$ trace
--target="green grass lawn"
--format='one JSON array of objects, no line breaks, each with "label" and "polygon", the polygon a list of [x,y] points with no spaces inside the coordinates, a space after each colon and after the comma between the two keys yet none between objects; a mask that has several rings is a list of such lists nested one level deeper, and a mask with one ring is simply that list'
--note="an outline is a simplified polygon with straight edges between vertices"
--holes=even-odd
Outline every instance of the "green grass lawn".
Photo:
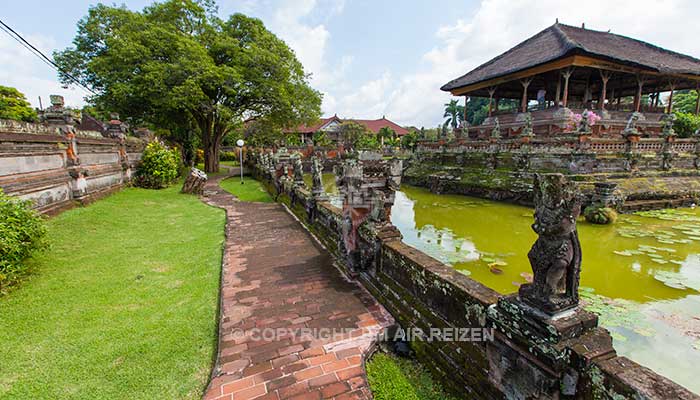
[{"label": "green grass lawn", "polygon": [[244,176],[242,185],[240,177],[237,176],[228,178],[220,182],[220,187],[243,201],[254,202],[274,202],[273,198],[268,193],[259,181],[252,178]]},{"label": "green grass lawn", "polygon": [[375,400],[454,400],[454,398],[444,392],[441,387],[434,382],[430,374],[418,363],[389,354],[377,353],[368,361],[366,366],[369,384]]},{"label": "green grass lawn", "polygon": [[160,191],[129,188],[86,207],[68,211],[48,221],[51,249],[29,261],[34,273],[7,296],[0,298],[0,399],[199,399],[209,377],[215,347],[218,294],[225,217],[223,211],[204,205],[197,197],[179,194],[180,184]]}]

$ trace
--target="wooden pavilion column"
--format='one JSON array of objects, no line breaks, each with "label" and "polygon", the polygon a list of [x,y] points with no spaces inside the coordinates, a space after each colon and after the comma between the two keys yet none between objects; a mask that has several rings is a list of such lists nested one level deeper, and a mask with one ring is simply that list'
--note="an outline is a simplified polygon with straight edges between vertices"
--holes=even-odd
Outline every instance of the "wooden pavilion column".
[{"label": "wooden pavilion column", "polygon": [[496,89],[495,85],[494,87],[489,87],[488,90],[489,95],[488,112],[488,117],[490,117],[492,116],[493,106],[493,99]]},{"label": "wooden pavilion column", "polygon": [[555,106],[557,109],[560,105],[561,91],[561,79],[560,72],[557,72],[557,82],[555,96]]},{"label": "wooden pavilion column", "polygon": [[568,95],[569,83],[569,79],[572,74],[574,69],[572,68],[567,68],[567,69],[561,72],[562,76],[564,77],[564,81],[563,98],[562,103],[563,107],[567,107],[568,103]]},{"label": "wooden pavilion column", "polygon": [[696,92],[697,96],[696,101],[695,112],[696,116],[699,115],[700,115],[700,83],[696,83]]},{"label": "wooden pavilion column", "polygon": [[468,123],[467,106],[469,98],[469,96],[467,95],[465,95],[465,102],[463,120],[466,127]]},{"label": "wooden pavilion column", "polygon": [[599,71],[603,85],[602,86],[602,91],[601,91],[599,108],[601,111],[606,109],[605,108],[605,103],[607,92],[607,85],[610,78],[612,74],[610,71],[603,70],[599,70]]},{"label": "wooden pavilion column", "polygon": [[669,83],[670,89],[670,93],[667,108],[667,114],[668,114],[672,113],[673,109],[673,102],[674,92],[676,85],[676,81],[670,81]]},{"label": "wooden pavilion column", "polygon": [[523,87],[523,95],[521,101],[521,112],[523,113],[527,112],[527,105],[528,101],[527,90],[533,79],[533,77],[528,77],[530,78],[521,79],[520,82]]},{"label": "wooden pavilion column", "polygon": [[645,80],[641,75],[637,75],[637,81],[638,87],[637,91],[635,95],[634,102],[635,112],[639,112],[641,107],[641,99],[643,87]]},{"label": "wooden pavilion column", "polygon": [[494,111],[495,112],[497,113],[499,111],[499,107],[500,99],[497,95],[495,98]]}]

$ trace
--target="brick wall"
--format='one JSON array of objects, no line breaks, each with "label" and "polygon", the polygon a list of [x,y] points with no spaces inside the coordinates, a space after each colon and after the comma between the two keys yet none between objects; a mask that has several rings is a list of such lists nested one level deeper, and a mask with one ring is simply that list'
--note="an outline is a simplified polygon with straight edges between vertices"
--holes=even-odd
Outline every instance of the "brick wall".
[{"label": "brick wall", "polygon": [[74,130],[69,133],[65,130],[49,125],[0,120],[0,187],[6,193],[24,199],[31,200],[39,212],[52,214],[78,203],[85,203],[118,189],[129,183],[136,164],[140,159],[145,143],[141,140],[132,138],[122,139],[105,138],[98,132]]}]

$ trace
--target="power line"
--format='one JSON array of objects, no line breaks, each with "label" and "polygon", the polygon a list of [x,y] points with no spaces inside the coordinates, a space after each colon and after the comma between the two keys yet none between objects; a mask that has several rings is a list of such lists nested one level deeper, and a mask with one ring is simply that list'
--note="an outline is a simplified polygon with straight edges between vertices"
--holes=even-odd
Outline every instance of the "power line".
[{"label": "power line", "polygon": [[30,43],[22,36],[1,20],[0,21],[0,29],[2,30],[15,40],[50,67],[67,77],[75,83],[86,90],[96,95],[98,94],[93,90],[82,83],[75,77],[65,71],[57,64],[40,50]]}]

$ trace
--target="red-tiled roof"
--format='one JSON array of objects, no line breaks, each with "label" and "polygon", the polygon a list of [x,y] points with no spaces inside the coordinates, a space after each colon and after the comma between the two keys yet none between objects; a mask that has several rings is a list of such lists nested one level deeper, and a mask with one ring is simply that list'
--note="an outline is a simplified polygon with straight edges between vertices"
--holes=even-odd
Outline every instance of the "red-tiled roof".
[{"label": "red-tiled roof", "polygon": [[317,131],[330,122],[336,119],[339,123],[343,123],[338,117],[334,115],[334,116],[327,118],[322,118],[315,124],[309,126],[305,125],[301,125],[291,132],[298,133],[313,133]]},{"label": "red-tiled roof", "polygon": [[409,131],[395,123],[389,120],[384,117],[380,119],[374,120],[368,120],[350,119],[345,121],[352,121],[363,125],[369,130],[374,133],[378,133],[381,128],[387,127],[393,130],[398,136],[408,135]]},{"label": "red-tiled roof", "polygon": [[408,134],[408,130],[393,122],[383,117],[380,119],[373,120],[349,119],[342,120],[335,115],[331,117],[320,119],[317,123],[309,126],[305,125],[301,125],[295,129],[288,132],[301,133],[312,133],[317,131],[330,122],[334,120],[340,123],[347,122],[355,122],[365,126],[370,131],[376,134],[382,127],[387,127],[393,130],[398,136],[402,136]]}]

